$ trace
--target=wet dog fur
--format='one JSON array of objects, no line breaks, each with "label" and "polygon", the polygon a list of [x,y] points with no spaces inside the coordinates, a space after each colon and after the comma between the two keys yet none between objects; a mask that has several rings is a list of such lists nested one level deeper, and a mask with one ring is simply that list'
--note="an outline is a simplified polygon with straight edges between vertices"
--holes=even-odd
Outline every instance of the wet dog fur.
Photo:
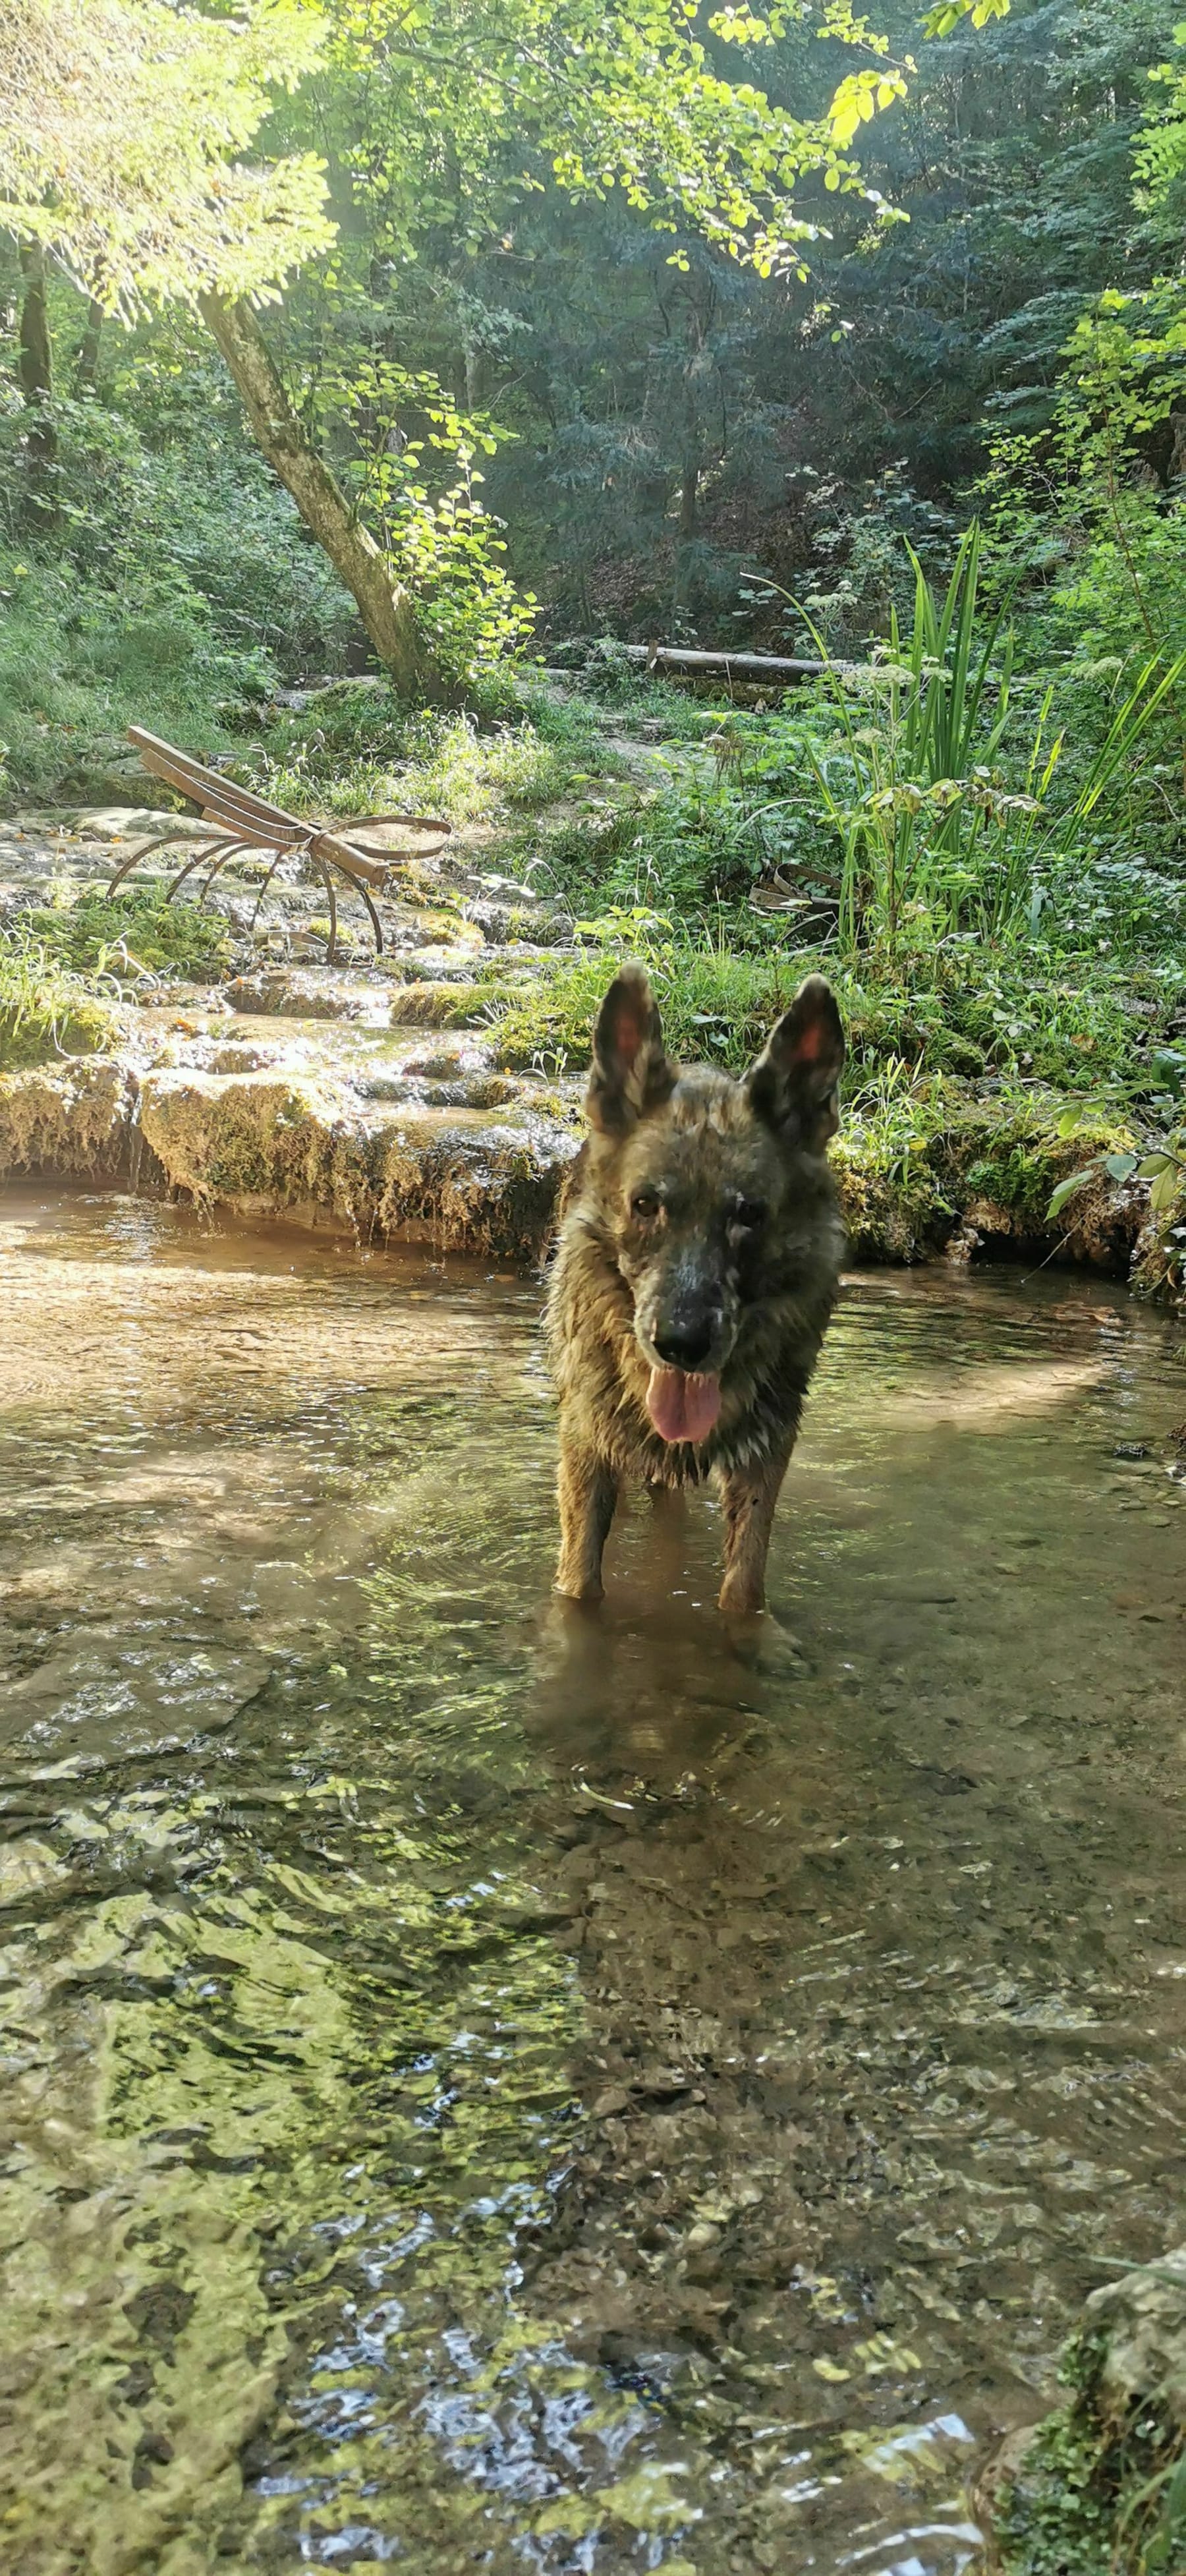
[{"label": "wet dog fur", "polygon": [[666,1053],[659,1014],[643,971],[629,967],[614,981],[598,1013],[586,1106],[590,1129],[562,1220],[548,1297],[546,1341],[559,1400],[561,1545],[556,1590],[580,1601],[600,1599],[602,1554],[623,1479],[676,1487],[713,1477],[721,1491],[726,1525],[721,1609],[747,1615],[763,1607],[765,1567],[774,1510],[837,1289],[845,1242],[825,1149],[836,1129],[844,1037],[835,998],[823,977],[808,977],[743,1080],[704,1066],[680,1067]]}]

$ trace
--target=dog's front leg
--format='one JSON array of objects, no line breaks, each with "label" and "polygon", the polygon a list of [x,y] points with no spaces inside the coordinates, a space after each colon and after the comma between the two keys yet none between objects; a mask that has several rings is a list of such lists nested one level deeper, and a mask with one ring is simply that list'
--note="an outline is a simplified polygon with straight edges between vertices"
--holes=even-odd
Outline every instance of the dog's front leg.
[{"label": "dog's front leg", "polygon": [[789,1441],[763,1464],[729,1471],[720,1478],[726,1525],[723,1582],[718,1604],[725,1613],[747,1615],[764,1609],[765,1571],[775,1506],[792,1450]]},{"label": "dog's front leg", "polygon": [[554,1588],[563,1595],[579,1600],[597,1600],[602,1597],[601,1562],[617,1500],[618,1484],[606,1463],[591,1450],[565,1440],[562,1431],[558,1485],[561,1549]]}]

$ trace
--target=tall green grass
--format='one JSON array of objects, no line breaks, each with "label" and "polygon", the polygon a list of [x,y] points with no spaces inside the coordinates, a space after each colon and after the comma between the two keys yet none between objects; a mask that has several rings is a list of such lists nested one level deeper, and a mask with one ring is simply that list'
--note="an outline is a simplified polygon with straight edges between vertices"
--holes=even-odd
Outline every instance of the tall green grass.
[{"label": "tall green grass", "polygon": [[1002,608],[986,620],[980,615],[981,530],[975,522],[962,538],[946,593],[937,597],[912,549],[915,590],[912,626],[906,634],[894,609],[887,657],[858,682],[832,662],[816,629],[838,723],[838,761],[806,746],[824,811],[842,846],[838,936],[848,949],[881,941],[894,952],[908,915],[927,917],[940,937],[968,930],[993,941],[1035,927],[1055,882],[1106,795],[1186,670],[1186,654],[1166,664],[1155,654],[1139,670],[1066,802],[1053,799],[1066,733],[1049,734],[1055,684],[1047,685],[1027,743],[1014,743],[1013,689],[1015,637]]},{"label": "tall green grass", "polygon": [[53,1060],[100,1051],[116,1043],[119,1033],[115,985],[84,978],[59,965],[41,946],[7,936],[0,945],[0,1072],[19,1070]]}]

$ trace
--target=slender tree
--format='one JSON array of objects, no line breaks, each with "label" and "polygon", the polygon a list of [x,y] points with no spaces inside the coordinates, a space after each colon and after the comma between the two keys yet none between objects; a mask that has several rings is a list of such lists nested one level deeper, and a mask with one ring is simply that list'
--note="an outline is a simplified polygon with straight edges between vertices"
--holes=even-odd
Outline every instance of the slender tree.
[{"label": "slender tree", "polygon": [[366,527],[358,521],[336,477],[322,458],[294,408],[253,311],[245,299],[229,300],[210,290],[199,295],[199,307],[239,391],[252,430],[277,475],[291,494],[305,523],[353,595],[373,647],[403,694],[436,694],[437,675],[419,640],[414,604],[406,586],[393,577],[389,561]]},{"label": "slender tree", "polygon": [[56,456],[56,436],[52,410],[52,359],[46,293],[45,256],[41,241],[24,239],[19,245],[22,285],[18,373],[28,419],[25,443],[28,483],[25,506],[31,524],[43,530],[56,516],[51,479]]}]

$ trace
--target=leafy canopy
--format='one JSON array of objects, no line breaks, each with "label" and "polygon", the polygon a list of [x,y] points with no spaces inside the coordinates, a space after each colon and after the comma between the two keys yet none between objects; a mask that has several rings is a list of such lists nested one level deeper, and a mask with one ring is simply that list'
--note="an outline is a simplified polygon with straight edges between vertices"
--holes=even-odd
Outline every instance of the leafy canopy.
[{"label": "leafy canopy", "polygon": [[[815,229],[793,211],[794,189],[811,172],[832,192],[861,184],[848,153],[863,123],[904,95],[910,60],[891,61],[888,44],[846,0],[777,0],[764,12],[730,2],[702,20],[692,0],[428,0],[336,0],[330,56],[336,73],[356,82],[357,126],[342,148],[357,193],[379,218],[392,252],[410,258],[434,221],[460,224],[475,251],[516,198],[555,179],[579,201],[602,201],[615,188],[657,228],[675,231],[677,219],[765,275],[784,268]],[[839,82],[824,114],[804,118],[727,69],[728,48],[768,55],[790,26],[804,20],[868,57]]]},{"label": "leafy canopy", "polygon": [[[13,233],[43,242],[86,293],[126,319],[151,302],[194,299],[203,290],[259,297],[333,239],[321,159],[305,134],[266,164],[242,160],[279,92],[294,91],[321,65],[314,120],[396,256],[410,257],[446,202],[478,240],[508,201],[554,177],[579,200],[603,199],[614,186],[655,225],[674,230],[677,218],[765,275],[783,267],[814,229],[794,213],[794,189],[811,172],[832,192],[860,185],[848,151],[863,123],[904,94],[906,71],[848,0],[777,0],[763,13],[729,0],[699,27],[692,0],[411,0],[253,0],[235,21],[200,18],[156,0],[8,0],[0,20],[0,221]],[[724,68],[730,47],[760,54],[803,18],[866,57],[839,82],[825,114],[802,117]]]},{"label": "leafy canopy", "polygon": [[928,37],[941,37],[951,32],[969,17],[974,28],[981,29],[994,19],[1003,19],[1010,12],[1011,0],[936,0],[924,15],[924,31]]},{"label": "leafy canopy", "polygon": [[263,167],[238,160],[260,126],[276,87],[294,88],[320,56],[326,28],[318,13],[293,0],[254,0],[242,21],[217,23],[151,0],[6,0],[0,15],[0,223],[16,235],[43,243],[87,294],[126,320],[149,302],[194,298],[204,289],[259,296],[332,239],[320,161],[310,152],[289,153]]}]

